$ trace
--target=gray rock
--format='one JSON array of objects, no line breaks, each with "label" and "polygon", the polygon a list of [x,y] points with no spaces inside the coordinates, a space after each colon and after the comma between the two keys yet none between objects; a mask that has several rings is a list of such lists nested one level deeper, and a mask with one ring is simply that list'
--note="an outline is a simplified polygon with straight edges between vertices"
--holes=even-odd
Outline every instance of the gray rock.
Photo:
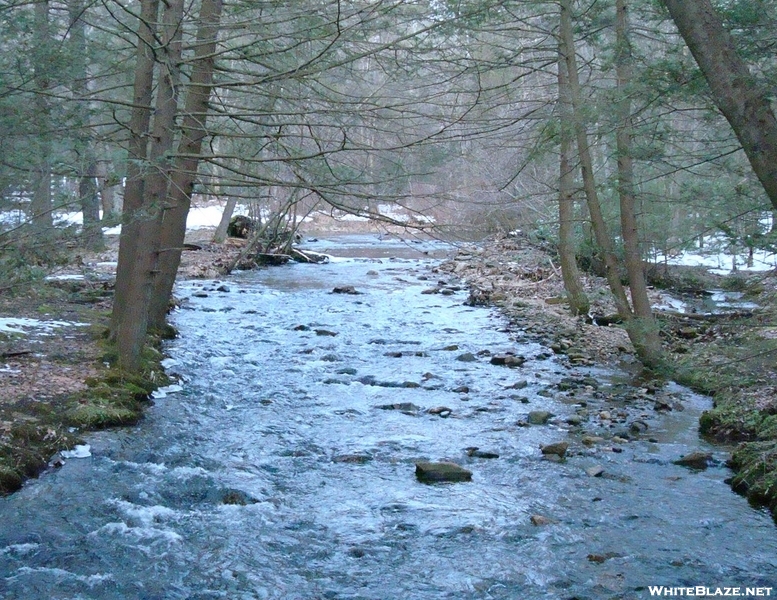
[{"label": "gray rock", "polygon": [[461,393],[465,394],[470,392],[470,388],[468,386],[464,385],[463,386],[459,386],[453,389],[452,392],[457,393]]},{"label": "gray rock", "polygon": [[336,371],[337,374],[350,375],[354,375],[357,373],[357,369],[349,367],[345,368],[341,368]]},{"label": "gray rock", "polygon": [[528,381],[526,380],[521,380],[505,388],[505,389],[509,389],[518,390],[528,387]]},{"label": "gray rock", "polygon": [[344,286],[340,287],[335,287],[332,291],[332,293],[337,294],[359,295],[360,293],[352,286]]},{"label": "gray rock", "polygon": [[471,353],[465,353],[461,355],[459,355],[456,359],[457,361],[464,362],[474,362],[477,360],[475,356]]},{"label": "gray rock", "polygon": [[333,337],[337,335],[337,334],[338,333],[323,329],[316,329],[315,331],[316,335],[323,336],[329,336]]},{"label": "gray rock", "polygon": [[360,464],[364,464],[372,460],[373,457],[367,454],[346,454],[335,456],[331,461],[335,463]]},{"label": "gray rock", "polygon": [[477,447],[469,447],[464,450],[469,457],[475,458],[490,459],[494,459],[499,458],[500,455],[498,453],[481,450]]},{"label": "gray rock", "polygon": [[404,412],[417,412],[421,408],[410,402],[403,402],[401,403],[396,403],[380,405],[375,407],[382,410],[396,410]]},{"label": "gray rock", "polygon": [[604,467],[598,466],[593,466],[586,469],[586,474],[590,477],[601,477],[604,473]]},{"label": "gray rock", "polygon": [[528,415],[527,419],[530,424],[535,425],[542,425],[546,424],[553,415],[551,412],[545,411],[537,410],[539,411],[531,411]]},{"label": "gray rock", "polygon": [[524,364],[526,360],[524,357],[516,355],[508,354],[501,355],[495,355],[490,358],[490,363],[494,365],[512,367],[518,367]]},{"label": "gray rock", "polygon": [[432,408],[427,411],[428,413],[433,415],[437,415],[443,418],[447,418],[451,415],[453,411],[449,408],[444,406],[440,406]]},{"label": "gray rock", "polygon": [[446,482],[458,482],[471,481],[472,477],[472,472],[454,463],[448,462],[427,462],[424,461],[416,463],[416,476],[418,480],[425,483]]}]

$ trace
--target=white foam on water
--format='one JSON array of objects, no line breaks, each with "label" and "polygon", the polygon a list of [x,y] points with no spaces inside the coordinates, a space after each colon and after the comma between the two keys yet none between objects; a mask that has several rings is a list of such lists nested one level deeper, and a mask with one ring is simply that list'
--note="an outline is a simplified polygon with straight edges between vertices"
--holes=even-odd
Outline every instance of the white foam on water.
[{"label": "white foam on water", "polygon": [[92,456],[91,452],[91,448],[89,444],[85,444],[83,445],[76,445],[73,450],[60,451],[60,453],[63,458],[86,458]]}]

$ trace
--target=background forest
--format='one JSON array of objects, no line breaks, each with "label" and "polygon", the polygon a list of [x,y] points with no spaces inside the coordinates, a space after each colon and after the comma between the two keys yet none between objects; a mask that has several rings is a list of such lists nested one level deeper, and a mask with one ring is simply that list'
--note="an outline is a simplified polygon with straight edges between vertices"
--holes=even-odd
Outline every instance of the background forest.
[{"label": "background forest", "polygon": [[[777,9],[771,0],[684,3],[651,1],[385,0],[299,2],[196,0],[9,1],[0,8],[0,256],[4,291],[35,275],[36,265],[55,260],[63,241],[74,239],[88,249],[103,245],[103,227],[123,223],[112,328],[125,367],[135,368],[147,328],[161,328],[182,248],[189,204],[215,200],[247,205],[259,219],[296,222],[315,211],[403,219],[441,236],[474,238],[517,229],[558,243],[573,311],[586,312],[586,300],[575,291],[576,264],[603,262],[619,311],[644,363],[655,366],[661,360],[649,307],[639,294],[642,261],[714,244],[739,250],[772,249],[772,207],[777,201],[773,93],[777,71],[774,55]],[[83,228],[59,228],[62,215],[81,211]],[[619,281],[619,270],[628,270],[629,296]]]}]

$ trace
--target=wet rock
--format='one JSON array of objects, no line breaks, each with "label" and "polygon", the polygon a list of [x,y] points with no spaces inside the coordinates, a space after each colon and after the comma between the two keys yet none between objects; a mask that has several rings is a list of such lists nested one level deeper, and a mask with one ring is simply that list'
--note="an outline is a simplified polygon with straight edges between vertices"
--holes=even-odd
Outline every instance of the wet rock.
[{"label": "wet rock", "polygon": [[459,346],[455,344],[454,344],[443,347],[441,350],[444,351],[455,351],[459,349]]},{"label": "wet rock", "polygon": [[416,469],[415,473],[418,480],[425,483],[446,482],[460,482],[471,481],[472,477],[472,472],[454,463],[448,462],[427,462],[423,461],[416,463]]},{"label": "wet rock", "polygon": [[374,458],[368,454],[345,454],[336,456],[331,461],[335,463],[358,464],[364,464],[372,460]]},{"label": "wet rock", "polygon": [[457,361],[464,362],[474,362],[477,360],[475,356],[471,353],[466,353],[459,355],[456,359]]},{"label": "wet rock", "polygon": [[646,422],[639,420],[635,420],[630,426],[630,431],[633,433],[641,433],[647,431],[648,426]]},{"label": "wet rock", "polygon": [[617,553],[609,552],[602,554],[588,554],[587,559],[591,562],[599,564],[603,563],[611,558],[615,558],[619,556]]},{"label": "wet rock", "polygon": [[535,514],[530,517],[530,522],[535,526],[544,526],[554,524],[558,522],[545,516]]},{"label": "wet rock", "polygon": [[626,438],[621,437],[616,435],[612,437],[612,442],[619,444],[627,444],[629,440]]},{"label": "wet rock", "polygon": [[511,354],[503,354],[501,355],[495,355],[491,357],[490,362],[492,365],[512,367],[512,368],[519,367],[525,363],[526,359],[522,356],[515,355]]},{"label": "wet rock", "polygon": [[215,291],[226,293],[230,292],[230,288],[225,285],[221,285],[215,289],[217,290]]},{"label": "wet rock", "polygon": [[357,378],[356,381],[364,385],[376,385],[377,381],[375,377],[371,375],[367,375]]},{"label": "wet rock", "polygon": [[712,458],[712,454],[704,452],[697,451],[684,456],[672,462],[677,465],[686,467],[697,470],[703,470],[708,467]]},{"label": "wet rock", "polygon": [[388,352],[384,353],[384,357],[385,356],[393,358],[401,358],[404,354],[400,351],[390,351],[392,352]]},{"label": "wet rock", "polygon": [[412,403],[408,402],[404,402],[400,403],[395,403],[379,405],[375,407],[382,410],[395,410],[405,412],[409,412],[414,413],[419,411],[420,407]]},{"label": "wet rock", "polygon": [[331,293],[336,294],[358,295],[362,292],[357,291],[354,286],[344,286],[340,287],[334,287]]},{"label": "wet rock", "polygon": [[556,456],[560,458],[564,458],[566,454],[569,444],[566,442],[557,442],[552,444],[544,445],[540,445],[540,449],[543,455],[550,456]]},{"label": "wet rock", "polygon": [[465,394],[470,392],[470,388],[468,386],[464,385],[463,386],[459,386],[453,389],[452,392]]},{"label": "wet rock", "polygon": [[469,457],[475,458],[490,459],[494,459],[499,458],[500,455],[498,453],[481,450],[477,447],[469,447],[464,450]]},{"label": "wet rock", "polygon": [[430,408],[427,412],[433,415],[437,415],[443,418],[447,418],[451,415],[453,411],[449,408],[444,406],[440,406],[438,407]]},{"label": "wet rock", "polygon": [[324,355],[323,355],[320,360],[326,362],[336,362],[340,361],[340,358],[335,354],[330,354],[332,353]]},{"label": "wet rock", "polygon": [[298,331],[309,331],[310,329],[310,327],[306,325],[302,324],[301,324],[294,327],[293,330]]},{"label": "wet rock", "polygon": [[228,505],[234,505],[243,506],[260,502],[248,494],[240,490],[228,489],[222,492],[221,500],[221,504]]},{"label": "wet rock", "polygon": [[506,389],[510,389],[519,390],[528,387],[528,381],[526,380],[521,380],[505,388]]},{"label": "wet rock", "polygon": [[582,416],[576,415],[572,415],[574,416],[571,416],[566,419],[566,423],[573,426],[577,426],[582,424],[583,420]]},{"label": "wet rock", "polygon": [[421,294],[427,295],[431,295],[440,293],[440,288],[429,288],[422,291]]},{"label": "wet rock", "polygon": [[604,473],[604,467],[598,466],[593,466],[586,469],[586,474],[590,477],[601,477]]},{"label": "wet rock", "polygon": [[335,332],[323,329],[316,329],[315,331],[316,335],[323,336],[329,336],[333,337],[339,335]]},{"label": "wet rock", "polygon": [[654,409],[656,411],[670,411],[673,409],[672,405],[668,401],[661,399],[655,400]]},{"label": "wet rock", "polygon": [[529,424],[536,425],[542,425],[546,424],[553,415],[553,414],[547,411],[537,410],[539,411],[531,411],[528,415],[527,420]]},{"label": "wet rock", "polygon": [[192,294],[192,297],[201,298],[207,298],[208,296],[209,295],[205,292],[196,292]]},{"label": "wet rock", "polygon": [[357,373],[357,369],[348,367],[344,368],[341,368],[336,371],[337,374],[348,375],[354,375]]}]

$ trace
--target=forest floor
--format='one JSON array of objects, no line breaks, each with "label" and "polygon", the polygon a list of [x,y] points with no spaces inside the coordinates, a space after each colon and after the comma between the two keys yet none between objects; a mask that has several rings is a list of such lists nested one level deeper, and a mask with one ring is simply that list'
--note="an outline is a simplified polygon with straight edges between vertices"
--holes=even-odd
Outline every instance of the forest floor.
[{"label": "forest floor", "polygon": [[[666,290],[688,297],[716,288],[739,292],[758,307],[720,313],[659,311],[659,319],[672,373],[642,373],[625,330],[616,325],[600,326],[595,319],[571,316],[567,310],[556,251],[522,238],[502,238],[477,246],[462,246],[455,257],[436,268],[439,272],[467,283],[472,304],[496,305],[523,330],[575,364],[593,364],[624,367],[651,386],[660,385],[666,375],[713,397],[715,408],[702,416],[701,433],[723,443],[736,444],[731,463],[736,473],[731,484],[755,502],[769,506],[777,519],[777,277],[774,273],[739,273],[726,277],[714,276],[699,268],[651,268],[652,298],[655,305],[672,304]],[[115,238],[104,252],[74,254],[68,264],[37,283],[0,296],[0,493],[10,493],[42,470],[62,464],[60,451],[74,446],[85,431],[101,427],[134,424],[141,416],[148,397],[148,381],[136,380],[109,368],[112,357],[105,338],[109,320],[117,247]],[[230,238],[223,246],[208,243],[209,231],[197,231],[186,240],[194,245],[183,254],[180,278],[216,278],[237,258],[246,242]],[[598,323],[615,312],[605,280],[586,273],[584,281]],[[148,378],[162,384],[164,376],[156,367],[162,354],[150,349]]]}]

